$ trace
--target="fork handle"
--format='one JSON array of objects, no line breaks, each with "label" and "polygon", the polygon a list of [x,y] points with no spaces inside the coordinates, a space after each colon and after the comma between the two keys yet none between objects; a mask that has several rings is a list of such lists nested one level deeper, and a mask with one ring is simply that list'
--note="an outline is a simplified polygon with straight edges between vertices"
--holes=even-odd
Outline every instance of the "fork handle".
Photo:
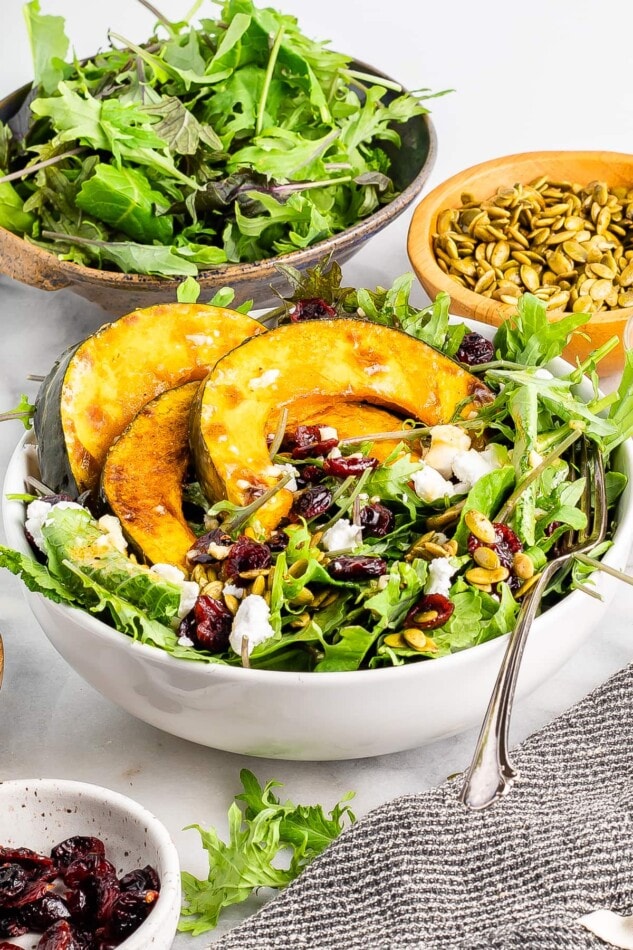
[{"label": "fork handle", "polygon": [[550,572],[546,570],[525,598],[514,629],[509,640],[477,741],[475,752],[460,795],[460,800],[472,809],[484,809],[506,793],[510,788],[516,774],[508,756],[508,738],[510,715],[520,664],[528,634],[537,611],[543,591],[549,580]]}]

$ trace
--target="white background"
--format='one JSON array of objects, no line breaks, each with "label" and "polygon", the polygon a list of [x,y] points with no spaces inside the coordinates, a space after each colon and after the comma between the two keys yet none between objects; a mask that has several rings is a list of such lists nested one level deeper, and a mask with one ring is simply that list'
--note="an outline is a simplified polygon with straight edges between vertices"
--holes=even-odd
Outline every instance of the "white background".
[{"label": "white background", "polygon": [[[305,32],[382,69],[411,88],[452,89],[456,92],[430,103],[440,151],[428,188],[476,162],[518,151],[574,148],[631,151],[633,140],[633,69],[630,52],[633,29],[633,4],[626,0],[534,0],[530,3],[405,0],[284,0],[283,9],[299,17]],[[426,788],[467,765],[475,733],[409,753],[347,763],[288,763],[251,760],[190,745],[142,724],[106,702],[69,670],[44,639],[23,601],[17,581],[0,576],[0,624],[7,654],[6,682],[0,694],[0,778],[53,775],[100,783],[136,797],[167,824],[180,850],[183,867],[201,873],[204,865],[193,833],[180,830],[191,822],[223,826],[226,809],[238,787],[239,769],[247,764],[262,779],[275,777],[287,783],[286,794],[298,801],[322,801],[331,806],[348,788],[357,790],[356,810],[360,814],[394,796]],[[61,349],[103,321],[104,314],[68,293],[45,295],[0,278],[0,409],[14,405],[21,391],[36,392],[25,375],[45,372]],[[603,626],[575,659],[515,711],[515,735],[520,739],[576,700],[633,657],[633,592],[623,587]],[[139,41],[150,31],[154,18],[133,0],[42,0],[43,12],[62,14],[79,57],[103,47],[108,28]],[[377,237],[345,269],[345,284],[384,285],[409,268],[405,243],[409,213]],[[0,0],[0,97],[30,79],[30,56],[19,0]],[[20,433],[14,423],[0,428],[0,474]],[[180,18],[187,12],[187,2],[156,0],[167,17]],[[180,937],[174,946],[198,950],[210,940]],[[227,915],[227,926],[254,909],[255,903]],[[201,12],[212,15],[213,6],[208,2]]]}]

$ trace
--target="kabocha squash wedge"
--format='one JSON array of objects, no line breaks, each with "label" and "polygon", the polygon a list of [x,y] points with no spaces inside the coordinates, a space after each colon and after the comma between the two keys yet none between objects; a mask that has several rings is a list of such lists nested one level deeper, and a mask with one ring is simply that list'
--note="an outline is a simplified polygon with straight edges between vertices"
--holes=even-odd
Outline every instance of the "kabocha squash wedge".
[{"label": "kabocha squash wedge", "polygon": [[264,330],[254,319],[231,310],[202,305],[170,304],[135,311],[103,327],[94,334],[65,352],[43,382],[37,397],[34,421],[42,481],[55,492],[64,491],[73,496],[96,488],[104,459],[109,447],[142,406],[164,391],[194,379],[202,379],[220,357],[247,338]]},{"label": "kabocha squash wedge", "polygon": [[[286,407],[288,411],[286,430],[291,431],[300,425],[330,426],[337,430],[339,439],[353,438],[376,433],[397,431],[403,428],[403,419],[395,414],[374,406],[363,403],[341,401],[334,403],[330,400],[309,398],[295,400]],[[368,454],[380,461],[384,461],[397,445],[399,440],[374,441]],[[269,418],[267,425],[267,434],[276,432],[279,418],[279,410],[275,410]]]},{"label": "kabocha squash wedge", "polygon": [[182,510],[182,485],[190,460],[188,432],[188,418],[199,383],[194,381],[161,394],[141,409],[108,451],[103,467],[101,479],[101,492],[110,509],[120,520],[124,533],[138,553],[149,563],[169,563],[185,568],[185,555],[195,542],[195,536],[189,527]]},{"label": "kabocha squash wedge", "polygon": [[[239,505],[247,504],[254,495],[277,484],[282,473],[270,461],[266,438],[268,418],[274,408],[280,408],[302,397],[320,397],[377,404],[430,425],[449,422],[463,400],[486,401],[491,396],[485,386],[475,377],[436,350],[400,331],[360,320],[340,319],[284,325],[244,343],[219,360],[200,388],[192,409],[191,441],[198,477],[210,499],[226,498]],[[292,505],[292,493],[282,487],[256,514],[263,531],[273,530]]]}]

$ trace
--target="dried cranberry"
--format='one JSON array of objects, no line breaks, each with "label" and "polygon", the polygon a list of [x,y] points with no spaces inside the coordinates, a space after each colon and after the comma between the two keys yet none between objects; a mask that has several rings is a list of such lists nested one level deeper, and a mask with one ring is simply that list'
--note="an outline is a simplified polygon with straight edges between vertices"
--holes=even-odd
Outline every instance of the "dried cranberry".
[{"label": "dried cranberry", "polygon": [[64,840],[55,846],[51,851],[51,856],[57,868],[67,868],[74,861],[86,857],[89,853],[105,857],[105,847],[102,841],[96,837],[82,836],[75,836]]},{"label": "dried cranberry", "polygon": [[121,895],[114,906],[109,924],[109,930],[112,935],[119,938],[125,938],[135,931],[144,921],[152,910],[159,895],[155,890],[150,890],[140,893],[128,892]]},{"label": "dried cranberry", "polygon": [[[15,944],[11,944],[3,940],[0,944],[0,950],[15,950]],[[12,934],[8,934],[8,936],[20,936],[27,932],[26,928],[20,933]]]},{"label": "dried cranberry", "polygon": [[4,905],[7,900],[11,900],[23,892],[30,880],[29,876],[25,869],[20,865],[15,863],[0,866],[0,908]]},{"label": "dried cranberry", "polygon": [[310,457],[317,457],[325,455],[338,445],[338,439],[322,439],[320,426],[300,425],[292,432],[286,432],[281,447],[283,451],[290,451],[293,459],[302,459]]},{"label": "dried cranberry", "polygon": [[192,564],[207,564],[216,562],[218,559],[215,555],[209,552],[209,546],[224,547],[230,547],[233,543],[232,539],[229,534],[223,532],[219,527],[198,537],[191,548],[187,553],[187,561]]},{"label": "dried cranberry", "polygon": [[87,880],[96,877],[101,879],[116,878],[116,871],[114,867],[104,856],[97,853],[88,853],[72,862],[67,868],[62,869],[61,875],[66,886],[71,888],[82,884]]},{"label": "dried cranberry", "polygon": [[308,320],[330,319],[337,317],[337,310],[321,298],[306,298],[296,302],[290,310],[289,314],[291,322],[296,322]]},{"label": "dried cranberry", "polygon": [[377,537],[383,537],[390,533],[394,525],[395,517],[392,511],[385,506],[379,503],[372,503],[361,508],[360,513],[360,523],[363,528],[366,535]]},{"label": "dried cranberry", "polygon": [[335,557],[327,566],[327,570],[330,576],[338,580],[361,580],[381,576],[387,573],[387,563],[383,558],[363,555]]},{"label": "dried cranberry", "polygon": [[344,478],[359,475],[368,469],[374,469],[378,464],[378,460],[374,457],[366,457],[360,456],[356,457],[350,456],[351,457],[325,458],[323,465],[323,470],[325,474]]},{"label": "dried cranberry", "polygon": [[119,882],[121,891],[125,892],[132,891],[136,892],[149,891],[160,891],[160,882],[157,874],[154,868],[148,865],[141,869],[136,869],[123,876]]},{"label": "dried cranberry", "polygon": [[52,885],[48,882],[48,877],[46,874],[33,880],[29,881],[25,888],[18,893],[15,897],[5,899],[4,906],[8,908],[18,908],[41,898],[50,891]]},{"label": "dried cranberry", "polygon": [[59,920],[70,919],[71,913],[64,899],[56,894],[49,894],[38,900],[30,903],[22,909],[21,918],[30,929],[37,932],[43,932],[54,923]]},{"label": "dried cranberry", "polygon": [[443,626],[453,614],[455,607],[454,603],[440,593],[423,596],[414,607],[410,609],[405,618],[404,627],[413,627],[423,630],[431,630]]},{"label": "dried cranberry", "polygon": [[88,945],[85,939],[80,936],[66,920],[61,920],[52,925],[43,935],[37,945],[37,950],[87,950]]},{"label": "dried cranberry", "polygon": [[325,478],[325,474],[322,468],[315,465],[309,464],[302,467],[299,477],[297,479],[298,484],[313,484],[320,483]]},{"label": "dried cranberry", "polygon": [[277,530],[271,534],[267,541],[267,545],[272,552],[279,552],[286,549],[290,541],[288,534],[282,530]]},{"label": "dried cranberry", "polygon": [[472,366],[489,362],[494,359],[494,347],[492,343],[480,334],[476,332],[470,332],[464,336],[456,354],[456,359],[461,363]]},{"label": "dried cranberry", "polygon": [[[20,911],[8,911],[3,909],[0,915],[0,938],[9,937],[18,937],[28,932],[28,927],[21,921]],[[13,950],[15,950],[15,946],[11,945]]]},{"label": "dried cranberry", "polygon": [[240,574],[251,570],[266,569],[271,565],[272,561],[270,548],[265,544],[257,542],[243,534],[231,547],[228,556],[222,561],[221,575],[223,580],[227,580],[239,586],[247,586],[250,580],[240,578]]},{"label": "dried cranberry", "polygon": [[222,652],[227,648],[233,620],[233,616],[223,602],[207,595],[199,595],[192,611],[182,620],[178,630],[179,637],[185,636],[192,640],[196,647],[214,653]]},{"label": "dried cranberry", "polygon": [[472,556],[477,548],[483,546],[491,548],[497,553],[501,565],[511,571],[512,567],[514,554],[522,550],[522,544],[517,536],[506,524],[500,523],[493,523],[497,542],[488,544],[481,541],[472,534],[468,537],[468,552]]},{"label": "dried cranberry", "polygon": [[38,853],[26,848],[12,848],[0,846],[0,863],[15,863],[20,865],[26,869],[37,869],[41,871],[53,869],[53,862],[50,857]]},{"label": "dried cranberry", "polygon": [[332,492],[324,486],[315,486],[304,490],[299,494],[295,496],[290,514],[307,519],[314,518],[328,510],[332,502]]}]

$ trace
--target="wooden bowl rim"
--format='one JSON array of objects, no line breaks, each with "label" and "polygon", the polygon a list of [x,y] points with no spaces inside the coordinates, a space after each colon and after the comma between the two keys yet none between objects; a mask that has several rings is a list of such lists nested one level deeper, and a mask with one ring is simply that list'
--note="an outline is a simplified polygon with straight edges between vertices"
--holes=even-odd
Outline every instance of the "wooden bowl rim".
[{"label": "wooden bowl rim", "polygon": [[[498,313],[500,322],[517,310],[513,306],[492,300],[463,287],[444,273],[438,265],[432,251],[430,238],[435,226],[437,216],[444,206],[442,202],[446,193],[461,185],[466,187],[468,182],[475,184],[480,177],[495,169],[505,170],[515,165],[519,167],[534,161],[553,161],[563,163],[573,158],[580,163],[599,160],[606,165],[617,162],[631,165],[633,186],[633,154],[600,150],[546,150],[544,151],[521,152],[481,162],[462,170],[439,184],[423,198],[414,210],[407,237],[407,250],[410,261],[423,285],[425,271],[434,284],[447,292],[453,302],[461,303],[470,313],[476,310],[482,300],[489,301],[490,307]],[[626,322],[633,313],[633,307],[628,307],[592,314],[591,323]],[[423,249],[413,249],[413,235],[418,239],[423,236]],[[561,317],[571,311],[553,311],[552,316]]]}]

